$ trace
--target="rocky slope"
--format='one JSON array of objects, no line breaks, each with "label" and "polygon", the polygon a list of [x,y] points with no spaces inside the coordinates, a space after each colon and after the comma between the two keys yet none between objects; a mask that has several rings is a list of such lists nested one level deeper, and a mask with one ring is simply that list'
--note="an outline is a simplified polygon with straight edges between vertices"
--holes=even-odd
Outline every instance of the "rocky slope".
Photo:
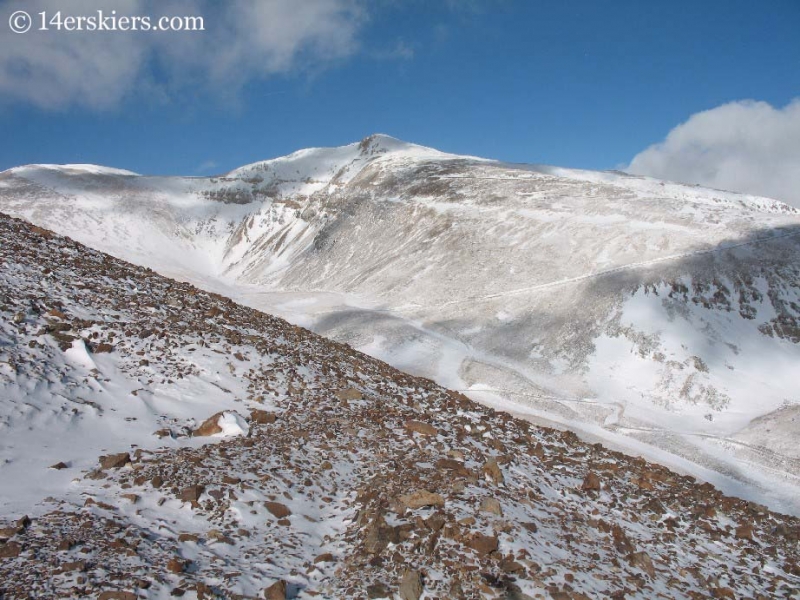
[{"label": "rocky slope", "polygon": [[0,215],[0,412],[0,598],[96,598],[104,600],[146,598],[557,598],[790,598],[800,590],[800,521],[722,494],[711,486],[653,464],[487,408],[425,379],[406,375],[373,358],[278,319],[113,258],[18,220]]},{"label": "rocky slope", "polygon": [[796,373],[800,351],[800,214],[778,201],[624,175],[509,164],[445,154],[379,135],[346,147],[303,150],[286,157],[253,164],[215,178],[147,177],[95,167],[35,165],[0,173],[0,208],[114,255],[282,316],[480,401],[542,423],[558,424],[713,481],[727,491],[800,515],[800,461]]}]

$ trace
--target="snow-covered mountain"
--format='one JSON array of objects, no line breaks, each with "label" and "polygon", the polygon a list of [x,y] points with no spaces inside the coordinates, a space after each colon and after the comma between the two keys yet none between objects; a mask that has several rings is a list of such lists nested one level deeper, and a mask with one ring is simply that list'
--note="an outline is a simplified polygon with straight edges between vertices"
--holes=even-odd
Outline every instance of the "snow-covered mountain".
[{"label": "snow-covered mountain", "polygon": [[800,518],[778,514],[656,465],[502,413],[277,318],[119,260],[0,213],[0,599],[186,600],[325,599],[458,600],[626,598],[795,598],[800,585]]},{"label": "snow-covered mountain", "polygon": [[0,174],[0,209],[119,257],[285,317],[413,373],[427,377],[478,400],[537,421],[565,425],[591,437],[693,473],[729,491],[787,512],[800,513],[800,401],[796,385],[800,364],[800,213],[774,200],[658,181],[614,172],[594,172],[512,164],[442,153],[378,135],[342,148],[303,150],[282,158],[256,163],[213,178],[150,177],[85,165],[20,167]]}]

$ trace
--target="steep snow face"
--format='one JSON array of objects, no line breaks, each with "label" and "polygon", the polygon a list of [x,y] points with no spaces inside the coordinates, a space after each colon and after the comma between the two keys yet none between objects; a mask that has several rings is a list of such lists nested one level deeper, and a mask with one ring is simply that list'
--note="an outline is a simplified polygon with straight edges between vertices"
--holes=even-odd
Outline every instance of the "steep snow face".
[{"label": "steep snow face", "polygon": [[[485,402],[544,421],[558,423],[669,463],[733,475],[769,503],[797,493],[799,467],[785,449],[798,435],[794,422],[773,418],[800,404],[792,388],[792,367],[800,363],[800,244],[799,211],[773,200],[626,175],[504,163],[449,155],[379,135],[348,146],[307,150],[247,166],[216,178],[156,178],[31,167],[0,174],[0,208],[110,253],[276,313]],[[774,436],[764,435],[753,423],[774,423]]]},{"label": "steep snow face", "polygon": [[279,273],[313,242],[315,234],[330,216],[316,204],[320,198],[342,188],[368,163],[388,159],[399,162],[450,157],[443,153],[376,134],[346,147],[302,150],[291,155],[242,167],[222,176],[209,178],[149,177],[122,170],[89,165],[32,165],[14,168],[0,174],[0,196],[4,210],[68,234],[75,239],[133,262],[187,277],[199,274],[212,277],[234,277],[257,263],[260,272]]}]

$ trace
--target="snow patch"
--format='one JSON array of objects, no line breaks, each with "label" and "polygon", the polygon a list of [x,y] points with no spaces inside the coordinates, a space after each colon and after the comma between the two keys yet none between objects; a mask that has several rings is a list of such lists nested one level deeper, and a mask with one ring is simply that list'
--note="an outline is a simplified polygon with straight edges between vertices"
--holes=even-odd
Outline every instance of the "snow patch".
[{"label": "snow patch", "polygon": [[64,352],[65,356],[70,363],[81,366],[89,370],[96,369],[96,365],[89,353],[84,341],[81,339],[73,340],[71,347]]},{"label": "snow patch", "polygon": [[222,438],[238,436],[242,435],[247,436],[249,433],[249,425],[245,419],[235,411],[226,411],[219,417],[218,424],[222,431],[212,436]]}]

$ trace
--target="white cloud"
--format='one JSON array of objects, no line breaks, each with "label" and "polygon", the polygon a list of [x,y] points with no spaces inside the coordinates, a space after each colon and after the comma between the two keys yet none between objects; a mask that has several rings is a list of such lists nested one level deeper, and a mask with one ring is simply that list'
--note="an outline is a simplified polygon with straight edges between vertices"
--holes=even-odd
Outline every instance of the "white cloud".
[{"label": "white cloud", "polygon": [[632,173],[681,182],[777,198],[800,208],[800,97],[783,108],[776,108],[765,102],[747,101],[732,102],[694,115],[671,131],[663,142],[654,145],[635,156],[626,170]]},{"label": "white cloud", "polygon": [[[357,36],[366,19],[361,0],[233,0],[223,3],[206,0],[72,0],[68,3],[55,0],[17,0],[2,4],[0,23],[0,99],[29,103],[47,109],[60,109],[76,105],[99,109],[113,108],[122,100],[137,95],[164,99],[188,90],[200,90],[226,94],[235,93],[248,81],[297,70],[315,70],[352,55],[358,48]],[[90,32],[38,31],[40,11],[53,16],[59,9],[63,16],[94,15],[100,8],[107,14],[114,10],[118,16],[203,16],[205,24],[204,32]],[[8,19],[16,10],[24,10],[34,17],[34,27],[25,34],[15,34],[8,28]]]},{"label": "white cloud", "polygon": [[[39,12],[55,11],[53,2],[36,1],[12,2],[4,5],[0,23],[0,96],[14,100],[30,101],[41,107],[52,108],[75,102],[98,108],[108,107],[119,101],[131,84],[140,69],[146,54],[145,45],[138,43],[135,36],[122,34],[72,34],[64,32],[42,32],[37,30],[40,25]],[[9,16],[17,10],[26,10],[35,20],[30,31],[23,34],[12,33],[7,23]],[[71,14],[88,14],[97,8],[96,3],[79,1],[69,4]],[[120,12],[137,11],[139,3],[135,0],[122,0],[117,8]]]}]

